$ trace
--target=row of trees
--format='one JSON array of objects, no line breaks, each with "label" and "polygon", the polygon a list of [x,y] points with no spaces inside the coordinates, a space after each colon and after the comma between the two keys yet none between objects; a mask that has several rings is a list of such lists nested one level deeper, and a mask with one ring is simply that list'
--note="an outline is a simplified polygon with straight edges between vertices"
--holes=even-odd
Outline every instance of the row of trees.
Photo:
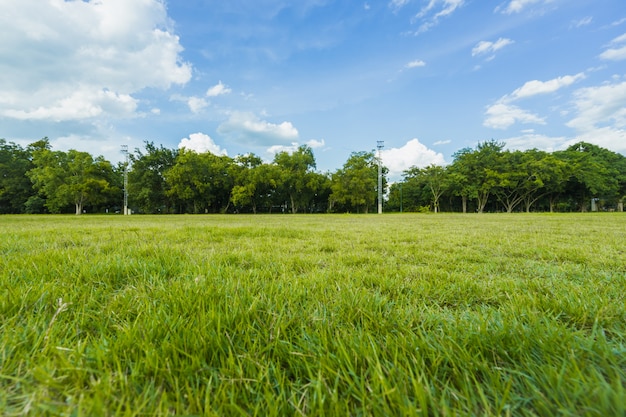
[{"label": "row of trees", "polygon": [[562,151],[550,153],[533,149],[525,151],[514,151],[504,150],[504,144],[493,141],[480,143],[475,149],[466,148],[455,153],[453,163],[445,167],[432,165],[425,168],[413,167],[405,172],[404,181],[392,185],[387,205],[388,210],[423,211],[421,210],[474,212],[495,211],[551,211],[623,210],[623,200],[626,196],[626,157],[595,145],[581,142]]},{"label": "row of trees", "polygon": [[[128,172],[129,206],[135,212],[150,213],[287,212],[367,212],[377,206],[378,161],[374,152],[352,153],[341,169],[331,173],[318,173],[312,149],[304,145],[291,153],[279,152],[270,163],[253,154],[231,157],[166,148],[149,142],[129,155],[130,167],[122,163],[114,165],[100,156],[95,158],[87,152],[53,150],[48,139],[44,138],[25,147],[0,139],[0,213],[116,212],[122,210],[124,173]],[[508,152],[501,143],[491,141],[455,153],[453,164],[445,166],[413,167],[405,172],[403,181],[390,185],[385,211],[529,211],[533,210],[586,211],[597,198],[597,207],[618,208],[626,192],[626,157],[591,144],[581,143],[559,152],[549,153],[536,150]],[[385,191],[387,170],[383,169]]]},{"label": "row of trees", "polygon": [[144,149],[137,149],[129,155],[130,167],[122,163],[114,165],[100,156],[95,158],[88,153],[71,150],[67,152],[53,150],[48,139],[44,138],[25,147],[0,139],[0,213],[13,213],[118,212],[122,210],[124,186],[124,173],[128,173],[129,206],[134,212],[149,213],[290,212],[313,212],[340,211],[367,212],[377,204],[377,171],[378,161],[373,152],[360,152],[352,154],[342,169],[332,174],[317,173],[314,154],[309,146],[301,146],[293,153],[281,152],[269,164],[254,154],[240,155],[234,158],[186,150],[170,149],[146,141]]}]

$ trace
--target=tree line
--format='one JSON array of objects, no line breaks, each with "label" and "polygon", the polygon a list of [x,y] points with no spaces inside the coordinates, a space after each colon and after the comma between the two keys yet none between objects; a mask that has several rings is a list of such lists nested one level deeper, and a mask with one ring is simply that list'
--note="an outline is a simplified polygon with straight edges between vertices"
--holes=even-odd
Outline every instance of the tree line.
[{"label": "tree line", "polygon": [[[25,147],[0,138],[0,213],[113,213],[122,211],[125,173],[130,207],[134,213],[281,213],[345,212],[366,213],[377,208],[378,160],[374,151],[352,153],[342,167],[334,172],[317,172],[315,157],[310,146],[301,146],[293,152],[279,152],[270,163],[253,154],[231,157],[180,149],[169,149],[147,141],[142,148],[129,153],[129,165],[124,161],[114,165],[101,156],[94,157],[87,152],[53,150],[48,139],[44,138]],[[388,170],[383,167],[383,190],[388,191],[384,211],[455,211],[462,212],[507,211],[584,211],[594,209],[619,210],[626,195],[626,156],[583,142],[564,150],[550,153],[537,150],[507,151],[502,143],[488,141],[455,153],[453,163],[443,166],[413,167],[404,172],[403,180],[387,186]]]}]

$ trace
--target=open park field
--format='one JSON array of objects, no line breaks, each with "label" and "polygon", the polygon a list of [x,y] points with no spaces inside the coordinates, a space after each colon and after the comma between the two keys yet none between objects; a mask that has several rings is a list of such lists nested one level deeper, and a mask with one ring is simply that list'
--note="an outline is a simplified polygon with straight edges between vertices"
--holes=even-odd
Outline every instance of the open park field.
[{"label": "open park field", "polygon": [[578,416],[621,416],[626,414],[626,216],[622,213],[457,215],[384,214],[376,215],[0,216],[0,415],[130,416],[171,415],[356,416],[360,415],[437,416],[467,415]]}]

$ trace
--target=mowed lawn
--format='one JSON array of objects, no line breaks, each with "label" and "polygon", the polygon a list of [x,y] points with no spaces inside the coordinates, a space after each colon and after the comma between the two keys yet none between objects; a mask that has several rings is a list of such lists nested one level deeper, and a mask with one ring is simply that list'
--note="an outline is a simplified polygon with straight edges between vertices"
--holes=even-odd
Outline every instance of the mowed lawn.
[{"label": "mowed lawn", "polygon": [[349,415],[446,416],[458,415],[621,416],[626,414],[626,213],[588,213],[584,214],[457,214],[110,216],[0,216],[0,415],[130,416],[173,415],[345,416]]}]

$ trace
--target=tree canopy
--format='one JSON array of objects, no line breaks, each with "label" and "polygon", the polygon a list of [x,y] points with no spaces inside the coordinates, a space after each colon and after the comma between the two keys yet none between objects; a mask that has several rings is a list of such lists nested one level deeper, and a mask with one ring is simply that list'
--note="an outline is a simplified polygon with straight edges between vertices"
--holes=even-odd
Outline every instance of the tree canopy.
[{"label": "tree canopy", "polygon": [[[86,152],[53,150],[48,139],[44,138],[25,147],[0,139],[0,213],[47,213],[120,212],[123,203],[124,173],[128,167],[129,206],[135,213],[237,213],[370,212],[377,204],[378,159],[374,151],[353,152],[339,170],[324,173],[317,171],[314,151],[303,145],[292,152],[280,152],[269,162],[251,153],[234,157],[167,148],[146,141],[143,148],[129,154],[130,166],[120,163],[115,166],[101,156],[94,157]],[[387,181],[388,170],[383,166],[384,211],[432,211],[485,212],[619,210],[626,195],[626,157],[593,144],[582,142],[552,153],[536,150],[507,150],[504,143],[491,140],[479,143],[475,148],[464,148],[455,153],[451,164],[444,166],[411,167],[405,171],[402,180],[389,185]]]}]

